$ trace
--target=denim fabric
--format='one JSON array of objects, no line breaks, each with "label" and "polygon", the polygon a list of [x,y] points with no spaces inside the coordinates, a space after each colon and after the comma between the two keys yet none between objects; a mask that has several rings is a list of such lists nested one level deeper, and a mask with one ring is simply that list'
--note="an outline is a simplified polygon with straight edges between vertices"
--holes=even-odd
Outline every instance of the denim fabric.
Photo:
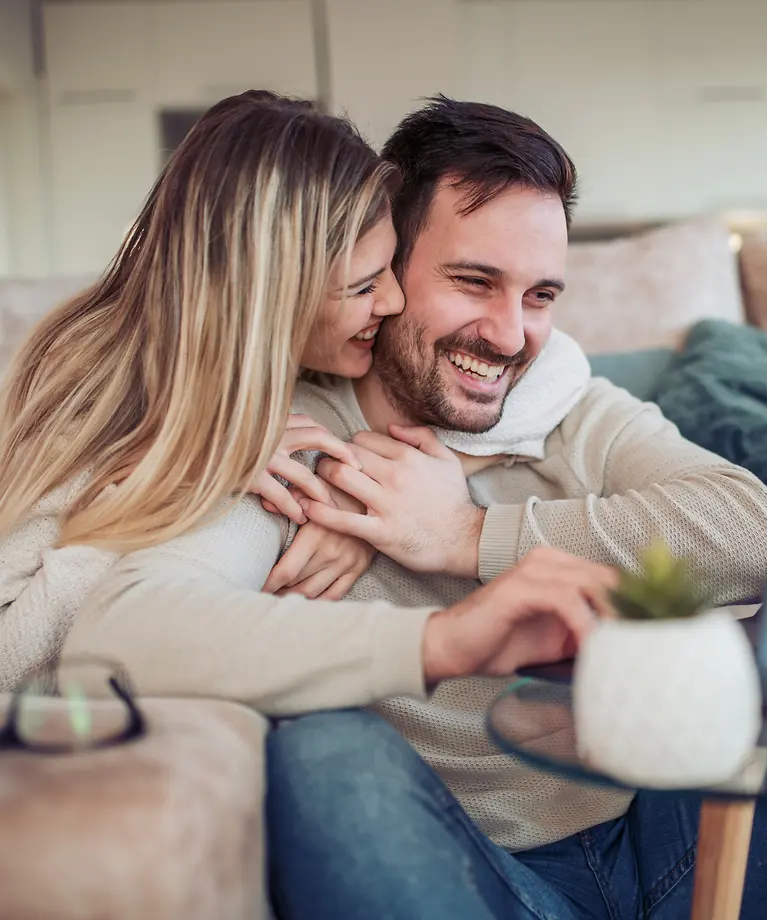
[{"label": "denim fabric", "polygon": [[[489,841],[475,826],[438,776],[387,722],[370,712],[352,710],[310,715],[284,723],[268,737],[268,783],[267,809],[272,897],[280,920],[487,920],[644,920],[689,920],[699,799],[691,795],[639,793],[625,816],[544,847],[513,855]],[[764,863],[767,852],[767,815],[762,803],[758,805],[742,917],[749,920],[764,917],[767,894]]]}]

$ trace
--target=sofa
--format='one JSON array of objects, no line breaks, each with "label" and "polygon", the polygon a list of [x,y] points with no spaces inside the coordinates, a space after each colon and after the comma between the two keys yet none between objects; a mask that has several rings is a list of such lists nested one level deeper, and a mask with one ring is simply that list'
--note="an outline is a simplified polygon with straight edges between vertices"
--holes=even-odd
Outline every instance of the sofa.
[{"label": "sofa", "polygon": [[[9,775],[8,761],[0,761],[0,915],[19,918],[45,916],[50,920],[145,920],[191,920],[213,916],[226,920],[260,920],[267,915],[261,826],[263,746],[267,723],[239,705],[196,701],[145,701],[151,726],[156,726],[157,737],[127,753],[117,750],[106,760],[49,770],[60,797],[50,813],[36,811],[38,824],[53,820],[51,840],[66,841],[67,868],[58,891],[34,881],[34,911],[22,912],[18,885],[31,883],[41,872],[56,871],[52,862],[39,864],[32,829],[36,826],[19,812],[20,791],[32,774],[17,763]],[[556,305],[556,325],[578,339],[592,358],[593,370],[644,398],[693,323],[706,318],[767,327],[767,235],[744,231],[714,216],[599,240],[571,242],[567,289]],[[14,352],[32,325],[56,304],[89,283],[89,277],[0,280],[0,374],[4,374]],[[137,809],[152,803],[143,836],[137,835],[129,811],[108,808],[109,789],[124,790],[125,761],[132,756],[136,774],[147,776],[147,788],[132,787]],[[189,859],[180,835],[173,835],[168,815],[175,815],[212,849],[196,846],[197,862]],[[3,845],[3,828],[18,828],[26,847]],[[209,776],[188,769],[190,756],[208,764]],[[111,838],[109,816],[127,835],[122,842]],[[68,812],[75,832],[62,833],[61,815]],[[228,756],[218,758],[209,752],[214,745],[223,745]],[[215,819],[211,802],[223,809],[227,820]],[[165,851],[155,845],[164,833],[170,842]],[[108,838],[100,848],[94,828]],[[137,887],[150,898],[129,897]],[[24,858],[32,862],[31,875],[24,873]],[[169,876],[174,882],[158,884],[158,875]],[[87,787],[99,790],[96,798],[88,798]],[[66,795],[82,808],[66,804]],[[172,794],[174,776],[179,795]],[[101,800],[105,810],[93,809]],[[198,821],[189,823],[190,810]]]}]

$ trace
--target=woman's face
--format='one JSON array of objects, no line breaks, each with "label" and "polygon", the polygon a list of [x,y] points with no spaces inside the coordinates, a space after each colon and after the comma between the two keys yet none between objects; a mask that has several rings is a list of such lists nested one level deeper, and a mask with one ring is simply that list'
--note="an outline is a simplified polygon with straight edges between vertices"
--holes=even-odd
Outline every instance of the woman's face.
[{"label": "woman's face", "polygon": [[358,240],[353,250],[348,273],[345,279],[343,261],[332,273],[327,292],[300,364],[307,369],[352,378],[363,377],[372,366],[372,350],[378,329],[384,317],[402,312],[404,305],[404,297],[391,268],[397,238],[391,220],[388,215]]}]

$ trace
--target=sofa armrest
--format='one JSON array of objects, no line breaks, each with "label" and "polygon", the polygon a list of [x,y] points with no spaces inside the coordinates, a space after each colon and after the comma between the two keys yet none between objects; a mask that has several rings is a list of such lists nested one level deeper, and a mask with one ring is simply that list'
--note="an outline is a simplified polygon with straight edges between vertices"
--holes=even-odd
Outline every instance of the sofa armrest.
[{"label": "sofa armrest", "polygon": [[[148,734],[134,742],[109,748],[57,756],[17,751],[0,751],[0,916],[21,920],[191,920],[262,920],[268,916],[265,891],[262,810],[264,791],[264,741],[268,725],[256,712],[233,703],[201,700],[141,700],[148,724]],[[8,703],[0,699],[0,713]]]}]

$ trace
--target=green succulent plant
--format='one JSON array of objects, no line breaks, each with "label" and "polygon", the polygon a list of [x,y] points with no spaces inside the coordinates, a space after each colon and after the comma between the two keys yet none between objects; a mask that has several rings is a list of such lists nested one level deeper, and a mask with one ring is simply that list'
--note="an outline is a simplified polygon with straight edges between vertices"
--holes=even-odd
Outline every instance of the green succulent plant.
[{"label": "green succulent plant", "polygon": [[711,605],[711,597],[700,588],[700,581],[689,560],[674,556],[667,544],[663,540],[657,539],[641,553],[642,573],[638,574],[622,570],[618,587],[610,594],[613,605],[621,617],[634,620],[656,620],[686,618],[694,616]]}]

